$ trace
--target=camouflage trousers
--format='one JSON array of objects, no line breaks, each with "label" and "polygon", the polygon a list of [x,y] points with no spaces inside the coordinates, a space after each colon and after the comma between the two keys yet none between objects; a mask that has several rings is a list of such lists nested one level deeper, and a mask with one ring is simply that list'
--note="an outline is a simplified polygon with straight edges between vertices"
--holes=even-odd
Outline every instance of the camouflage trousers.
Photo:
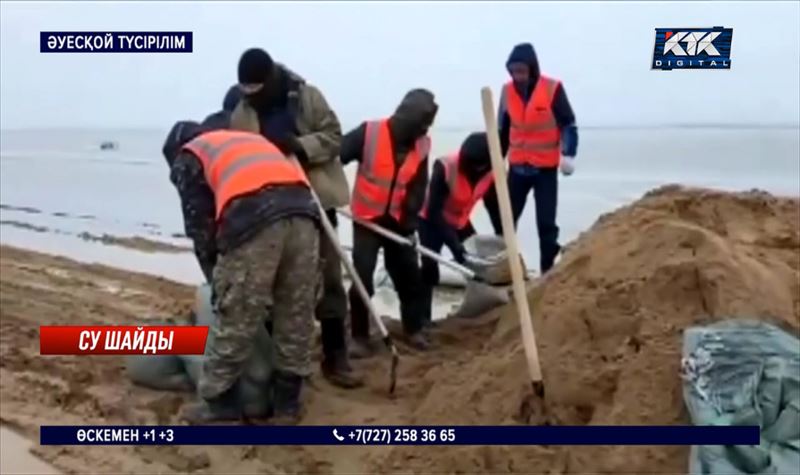
[{"label": "camouflage trousers", "polygon": [[207,352],[198,386],[199,395],[207,400],[217,397],[231,387],[240,376],[253,350],[258,328],[270,320],[274,345],[275,369],[305,377],[311,374],[311,358],[315,308],[321,284],[319,253],[319,229],[312,220],[300,216],[283,219],[267,226],[250,239],[220,257],[214,270],[213,283],[217,321],[210,329],[214,337]]}]

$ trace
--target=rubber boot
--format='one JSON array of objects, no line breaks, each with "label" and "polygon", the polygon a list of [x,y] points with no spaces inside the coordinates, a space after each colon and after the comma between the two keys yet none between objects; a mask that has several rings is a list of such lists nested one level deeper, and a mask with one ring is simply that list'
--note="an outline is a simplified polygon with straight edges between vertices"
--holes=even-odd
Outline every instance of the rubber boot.
[{"label": "rubber boot", "polygon": [[413,348],[420,351],[425,351],[431,348],[432,345],[425,331],[419,331],[409,335],[406,333],[406,340],[409,345]]},{"label": "rubber boot", "polygon": [[303,383],[303,378],[295,374],[278,370],[275,370],[272,378],[273,402],[273,416],[270,422],[273,425],[294,425],[298,424],[301,418],[301,403],[300,399]]},{"label": "rubber boot", "polygon": [[181,413],[181,418],[191,425],[201,425],[216,422],[241,420],[242,414],[238,399],[235,385],[217,397],[212,399],[201,399],[186,406]]},{"label": "rubber boot", "polygon": [[352,359],[364,359],[375,355],[377,351],[373,342],[369,337],[353,337],[350,345],[349,354]]},{"label": "rubber boot", "polygon": [[324,319],[321,322],[323,357],[321,364],[322,375],[332,384],[342,388],[349,389],[360,387],[364,384],[363,379],[355,373],[350,365],[347,349],[344,321],[337,319]]}]

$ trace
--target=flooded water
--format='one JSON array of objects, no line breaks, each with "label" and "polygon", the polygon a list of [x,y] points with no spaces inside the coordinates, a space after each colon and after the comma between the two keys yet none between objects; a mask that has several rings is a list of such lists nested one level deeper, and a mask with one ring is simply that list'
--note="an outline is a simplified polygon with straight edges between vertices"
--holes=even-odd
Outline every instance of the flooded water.
[{"label": "flooded water", "polygon": [[[160,151],[166,130],[23,130],[0,132],[0,230],[2,242],[96,260],[101,261],[195,283],[201,276],[189,253],[165,257],[140,252],[120,253],[115,250],[98,250],[77,238],[83,232],[121,236],[139,236],[190,246],[184,235],[178,197],[168,178],[168,171]],[[558,219],[562,242],[568,242],[589,226],[602,214],[637,199],[645,192],[662,184],[677,183],[729,190],[763,189],[777,194],[794,195],[800,194],[800,128],[740,129],[643,128],[639,129],[582,129],[576,173],[560,180]],[[533,206],[527,206],[519,226],[520,242],[528,265],[538,262],[538,247]],[[456,150],[469,131],[432,131],[435,157]],[[484,209],[478,205],[472,219],[479,232],[492,232]],[[343,218],[339,236],[344,244],[351,243],[351,225]],[[111,140],[119,144],[118,150],[100,151],[100,142]],[[346,169],[352,186],[355,169],[353,164]]]}]

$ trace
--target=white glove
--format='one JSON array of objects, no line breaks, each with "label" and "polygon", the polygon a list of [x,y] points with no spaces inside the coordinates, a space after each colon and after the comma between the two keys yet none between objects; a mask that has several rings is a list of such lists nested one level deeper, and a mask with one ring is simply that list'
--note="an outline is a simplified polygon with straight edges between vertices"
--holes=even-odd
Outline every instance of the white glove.
[{"label": "white glove", "polygon": [[574,173],[575,169],[574,157],[561,157],[560,166],[561,173],[565,176],[569,176]]}]

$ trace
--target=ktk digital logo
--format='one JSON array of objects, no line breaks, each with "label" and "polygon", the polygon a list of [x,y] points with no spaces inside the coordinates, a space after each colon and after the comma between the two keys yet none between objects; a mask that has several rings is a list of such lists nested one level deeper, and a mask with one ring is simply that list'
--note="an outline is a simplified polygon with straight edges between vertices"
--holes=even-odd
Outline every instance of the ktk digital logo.
[{"label": "ktk digital logo", "polygon": [[730,69],[731,59],[732,28],[714,27],[712,28],[656,28],[655,44],[651,69],[662,70],[685,69]]}]

